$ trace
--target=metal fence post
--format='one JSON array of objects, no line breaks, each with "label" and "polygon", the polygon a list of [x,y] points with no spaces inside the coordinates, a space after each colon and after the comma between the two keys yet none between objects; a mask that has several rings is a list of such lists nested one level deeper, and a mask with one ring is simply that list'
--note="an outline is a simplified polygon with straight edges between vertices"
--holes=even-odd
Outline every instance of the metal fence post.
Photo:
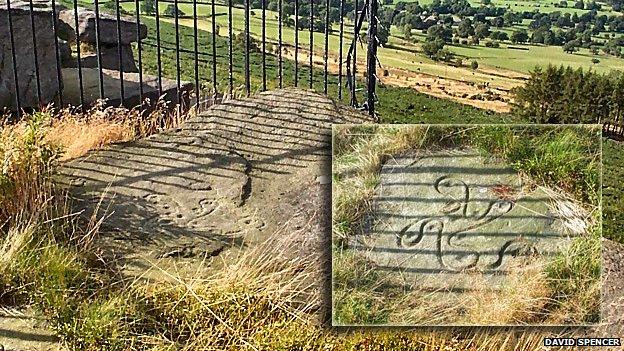
[{"label": "metal fence post", "polygon": [[378,21],[377,16],[378,8],[378,4],[377,0],[369,0],[369,16],[368,39],[367,62],[367,102],[369,115],[374,116],[375,102],[376,74],[376,61],[378,41],[377,36],[377,29]]}]

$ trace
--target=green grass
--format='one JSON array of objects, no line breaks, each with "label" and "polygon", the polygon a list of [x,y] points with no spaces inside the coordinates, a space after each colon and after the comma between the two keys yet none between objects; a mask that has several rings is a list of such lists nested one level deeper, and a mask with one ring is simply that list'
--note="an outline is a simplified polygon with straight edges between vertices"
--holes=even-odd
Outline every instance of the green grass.
[{"label": "green grass", "polygon": [[371,325],[388,323],[389,314],[392,308],[383,291],[377,284],[381,278],[378,271],[374,270],[367,261],[348,251],[342,252],[340,248],[333,247],[333,256],[341,259],[334,260],[333,273],[333,294],[332,303],[334,307],[333,313],[335,325]]},{"label": "green grass", "polygon": [[476,145],[484,154],[493,154],[504,158],[518,171],[527,174],[539,183],[560,188],[572,194],[580,200],[595,206],[599,206],[600,198],[601,146],[599,140],[601,131],[599,127],[594,127],[593,131],[578,127],[552,128],[542,128],[528,127],[520,132],[515,128],[506,126],[482,128],[471,134],[472,144]]},{"label": "green grass", "polygon": [[[566,323],[577,320],[583,320],[589,323],[596,323],[600,321],[600,282],[602,267],[602,249],[600,229],[600,225],[595,225],[588,236],[574,239],[569,247],[557,254],[552,262],[545,268],[551,285],[556,294],[555,299],[562,303],[557,307],[561,313],[560,319],[562,323]],[[572,303],[575,306],[567,306]]]},{"label": "green grass", "polygon": [[[624,70],[624,59],[619,58],[601,53],[595,56],[587,49],[582,48],[574,54],[565,53],[561,46],[546,46],[542,44],[512,44],[508,42],[501,43],[500,48],[489,48],[484,45],[491,39],[483,39],[479,45],[470,45],[450,44],[445,47],[467,61],[476,60],[482,68],[486,67],[514,71],[526,74],[536,66],[546,66],[550,64],[561,64],[565,66],[591,68],[600,73],[607,73],[613,70]],[[420,44],[424,42],[426,35],[414,30],[413,37],[418,39],[419,43],[413,44],[406,44],[400,40],[392,41],[398,48],[417,49],[419,54],[407,54],[407,58],[418,58],[407,61],[405,50],[396,50],[381,62],[389,65],[412,70],[419,68],[424,72],[446,77],[470,81],[477,81],[478,75],[473,76],[469,70],[460,74],[459,72],[454,74],[448,73],[456,71],[449,67],[444,72],[444,63],[434,63],[440,67],[436,70],[429,66],[430,62],[420,52]],[[510,83],[508,78],[489,76],[487,81],[498,84]],[[399,30],[393,27],[393,35],[402,36]],[[509,49],[507,46],[520,47],[528,50]],[[601,61],[597,64],[592,63],[592,58],[597,58]],[[510,34],[512,30],[507,27],[502,29]],[[527,29],[526,25],[517,27]]]},{"label": "green grass", "polygon": [[445,123],[516,123],[523,122],[518,118],[509,114],[504,114],[482,109],[448,100],[434,97],[419,93],[410,88],[405,88],[387,86],[380,87],[378,93],[379,103],[376,110],[380,117],[382,123],[428,123],[432,124]]},{"label": "green grass", "polygon": [[[573,54],[565,53],[561,47],[557,46],[533,45],[502,44],[500,48],[488,48],[484,46],[485,40],[478,46],[459,46],[453,45],[449,46],[450,50],[454,52],[458,55],[467,59],[476,59],[481,64],[487,66],[526,73],[538,66],[546,66],[549,64],[560,64],[577,68],[581,67],[586,68],[590,67],[597,72],[602,73],[607,73],[613,70],[624,70],[624,60],[616,57],[603,54],[594,55],[587,49],[583,49]],[[508,49],[507,46],[521,47],[529,50],[522,50]],[[593,58],[597,58],[601,61],[597,64],[591,63]]]}]

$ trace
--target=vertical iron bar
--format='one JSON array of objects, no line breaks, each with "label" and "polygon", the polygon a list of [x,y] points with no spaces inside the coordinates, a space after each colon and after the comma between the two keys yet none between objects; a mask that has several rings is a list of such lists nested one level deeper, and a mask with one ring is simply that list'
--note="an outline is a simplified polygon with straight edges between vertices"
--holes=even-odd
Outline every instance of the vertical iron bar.
[{"label": "vertical iron bar", "polygon": [[375,103],[376,73],[376,57],[378,41],[377,40],[377,15],[378,5],[377,0],[368,0],[369,10],[368,12],[369,16],[368,39],[367,62],[367,69],[366,73],[367,77],[367,102],[369,115],[375,117]]},{"label": "vertical iron bar", "polygon": [[354,20],[353,43],[352,67],[351,80],[351,105],[355,104],[356,85],[357,77],[356,79],[357,61],[357,42],[358,28],[357,24],[358,20],[358,0],[354,0]]},{"label": "vertical iron bar", "polygon": [[211,0],[211,6],[212,28],[212,65],[213,87],[215,97],[216,99],[217,89],[217,62],[216,33],[216,15],[215,0]]},{"label": "vertical iron bar", "polygon": [[310,0],[309,5],[310,5],[309,12],[309,51],[310,49],[309,56],[309,64],[310,68],[309,75],[309,88],[312,89],[313,87],[313,54],[314,50],[313,45],[313,40],[314,18],[314,0]]},{"label": "vertical iron bar", "polygon": [[282,8],[283,4],[282,0],[278,0],[278,64],[279,86],[280,90],[283,86],[283,73],[282,69],[283,69],[282,46],[282,25],[283,21],[282,18],[283,12]]},{"label": "vertical iron bar", "polygon": [[139,111],[143,113],[143,103],[144,95],[143,80],[143,76],[142,69],[143,71],[142,58],[141,32],[140,30],[141,26],[140,17],[140,11],[139,0],[135,0],[135,5],[137,25],[137,43],[138,55],[139,73],[138,71],[139,79],[139,86],[140,100]]},{"label": "vertical iron bar", "polygon": [[233,12],[232,7],[233,5],[232,0],[228,0],[228,28],[229,32],[228,51],[229,62],[228,66],[229,72],[229,94],[231,98],[233,94],[233,23],[232,25],[233,19]]},{"label": "vertical iron bar", "polygon": [[294,73],[294,86],[297,87],[298,85],[298,62],[299,40],[299,0],[295,0],[295,41],[294,66],[295,64]]},{"label": "vertical iron bar", "polygon": [[14,34],[12,16],[12,12],[10,2],[10,0],[7,0],[7,13],[9,28],[10,46],[11,44],[12,61],[14,80],[15,87],[16,105],[18,117],[21,117],[21,105],[19,89],[19,83],[18,74],[17,63]]},{"label": "vertical iron bar", "polygon": [[161,52],[160,23],[159,4],[159,0],[155,0],[155,18],[156,24],[157,58],[157,74],[158,88],[158,92],[159,98],[162,94],[162,63]]},{"label": "vertical iron bar", "polygon": [[342,75],[343,53],[343,49],[344,27],[344,0],[340,0],[339,10],[340,12],[340,21],[339,48],[338,71],[339,75],[338,76],[338,100],[342,99]]},{"label": "vertical iron bar", "polygon": [[56,59],[57,79],[58,87],[59,107],[63,107],[63,90],[62,77],[59,46],[58,35],[58,24],[56,6],[56,1],[52,0],[51,3],[53,18],[52,24],[53,28],[54,38],[54,42]]},{"label": "vertical iron bar", "polygon": [[94,0],[94,7],[96,19],[95,22],[95,30],[96,58],[98,70],[99,77],[98,84],[100,99],[104,99],[103,75],[101,55],[100,40],[100,21],[99,4],[99,0]]},{"label": "vertical iron bar", "polygon": [[119,74],[120,84],[120,98],[121,106],[125,106],[125,101],[124,76],[123,72],[124,72],[122,53],[121,23],[120,8],[120,4],[119,0],[115,0],[116,4],[116,23],[117,37],[118,49],[117,47],[118,59]]},{"label": "vertical iron bar", "polygon": [[39,63],[36,39],[37,39],[35,26],[34,15],[34,7],[33,0],[29,0],[29,5],[31,25],[33,44],[33,52],[35,69],[36,81],[37,94],[38,104],[41,106],[43,102],[42,99],[41,84],[40,80]]},{"label": "vertical iron bar", "polygon": [[244,0],[245,12],[245,81],[246,95],[250,96],[251,89],[250,82],[250,0]]},{"label": "vertical iron bar", "polygon": [[80,102],[83,112],[86,111],[86,108],[84,100],[84,90],[82,72],[81,53],[80,46],[79,27],[78,10],[78,6],[77,1],[79,0],[74,0],[74,19],[75,23],[76,45],[77,63],[80,92]]},{"label": "vertical iron bar", "polygon": [[325,29],[325,36],[324,59],[324,93],[327,94],[328,90],[328,48],[329,34],[330,18],[329,14],[330,6],[330,0],[326,0]]},{"label": "vertical iron bar", "polygon": [[262,91],[266,91],[266,9],[267,3],[266,5],[266,0],[262,0],[262,29],[261,27],[262,35],[261,33],[262,39]]},{"label": "vertical iron bar", "polygon": [[199,112],[200,97],[199,84],[199,77],[198,54],[198,31],[197,8],[197,0],[193,0],[193,18],[194,44],[193,42],[194,48],[194,74],[195,96],[196,100],[195,111]]},{"label": "vertical iron bar", "polygon": [[[352,41],[347,54],[346,65],[346,71],[347,85],[351,90],[351,98],[350,105],[357,106],[357,97],[355,94],[356,89],[355,86],[356,78],[355,76],[356,72],[351,70],[351,68],[356,69],[356,53],[358,41],[357,33],[361,30],[364,18],[367,11],[368,6],[368,2],[365,1],[361,12],[354,23],[354,27],[353,32],[356,34],[352,36]],[[357,12],[357,8],[355,8],[353,12]],[[353,66],[351,63],[353,59]]]},{"label": "vertical iron bar", "polygon": [[181,76],[180,69],[181,71],[180,62],[180,44],[179,23],[178,4],[178,0],[174,0],[174,14],[175,36],[176,58],[176,78],[177,104],[178,108],[177,109],[178,113],[180,113],[181,101]]}]

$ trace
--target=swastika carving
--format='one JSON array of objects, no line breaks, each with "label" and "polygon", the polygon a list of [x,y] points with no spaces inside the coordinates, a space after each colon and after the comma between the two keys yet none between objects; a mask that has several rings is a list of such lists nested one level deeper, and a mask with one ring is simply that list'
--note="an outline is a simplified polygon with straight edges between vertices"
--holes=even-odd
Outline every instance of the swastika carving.
[{"label": "swastika carving", "polygon": [[461,280],[465,286],[470,274],[500,275],[506,272],[506,263],[512,257],[522,258],[555,253],[563,239],[555,227],[555,220],[549,209],[547,196],[537,190],[525,190],[521,178],[513,169],[487,160],[472,151],[446,151],[427,154],[394,157],[382,167],[379,186],[373,199],[373,211],[365,221],[365,231],[354,240],[351,247],[361,252],[381,269],[398,272],[412,280],[435,274],[445,276],[434,283],[440,285],[455,284]]}]

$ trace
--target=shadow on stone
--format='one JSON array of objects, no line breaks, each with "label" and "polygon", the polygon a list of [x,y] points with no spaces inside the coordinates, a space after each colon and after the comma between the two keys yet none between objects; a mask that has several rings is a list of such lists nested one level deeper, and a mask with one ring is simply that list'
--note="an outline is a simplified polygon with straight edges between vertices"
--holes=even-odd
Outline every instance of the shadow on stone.
[{"label": "shadow on stone", "polygon": [[[293,89],[265,92],[249,99],[224,102],[189,120],[179,127],[141,140],[113,146],[70,162],[63,168],[63,182],[69,187],[77,209],[84,209],[87,218],[99,207],[99,215],[108,213],[97,242],[115,257],[129,276],[138,276],[156,262],[189,263],[200,270],[209,268],[214,261],[200,262],[201,257],[218,255],[225,260],[238,252],[263,241],[280,230],[303,232],[301,242],[329,243],[330,199],[330,185],[317,182],[320,176],[330,177],[331,123],[359,123],[369,121],[367,116],[338,108],[329,98],[310,92]],[[293,245],[297,252],[281,252],[286,256],[308,255],[315,250],[325,250],[323,257],[329,258],[329,247],[318,245]]]}]

